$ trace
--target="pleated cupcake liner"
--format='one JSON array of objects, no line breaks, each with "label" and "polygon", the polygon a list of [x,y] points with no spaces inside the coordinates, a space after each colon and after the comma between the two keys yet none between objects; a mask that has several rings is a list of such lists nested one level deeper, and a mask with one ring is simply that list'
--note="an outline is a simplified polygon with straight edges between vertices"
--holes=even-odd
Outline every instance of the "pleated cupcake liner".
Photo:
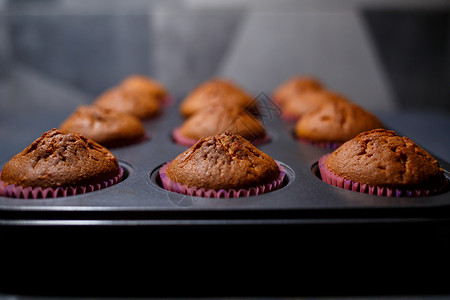
[{"label": "pleated cupcake liner", "polygon": [[446,188],[448,184],[448,180],[446,179],[444,184],[440,187],[432,189],[406,189],[385,187],[381,186],[377,186],[366,184],[341,177],[332,172],[325,164],[326,159],[331,154],[326,154],[319,159],[318,164],[319,169],[322,181],[334,186],[348,190],[362,193],[366,193],[372,195],[392,197],[417,197],[433,195],[437,194],[441,192]]},{"label": "pleated cupcake liner", "polygon": [[181,194],[192,196],[210,198],[234,198],[254,196],[259,195],[273,191],[279,189],[282,185],[285,175],[285,169],[281,165],[277,163],[280,169],[280,173],[279,178],[269,183],[260,185],[246,189],[218,189],[218,190],[193,187],[187,185],[183,185],[172,180],[167,176],[167,169],[171,162],[168,162],[159,169],[159,174],[163,188],[169,191]]},{"label": "pleated cupcake liner", "polygon": [[[103,189],[114,185],[122,181],[124,172],[122,166],[118,175],[110,179],[97,184],[91,185],[74,186],[64,187],[51,188],[31,187],[27,187],[17,186],[13,184],[7,184],[0,180],[0,196],[12,198],[33,199],[43,199],[64,197],[84,194],[95,191]],[[0,173],[1,176],[1,170]]]},{"label": "pleated cupcake liner", "polygon": [[[183,146],[190,147],[194,145],[198,140],[186,137],[185,136],[181,134],[181,132],[180,128],[175,128],[172,132],[172,136],[174,141],[178,144]],[[264,137],[252,140],[248,140],[255,146],[257,146],[262,145],[269,142],[270,141],[270,137],[266,134]]]},{"label": "pleated cupcake liner", "polygon": [[315,141],[297,136],[296,135],[296,139],[300,142],[306,143],[311,145],[332,150],[334,150],[336,149],[344,143],[337,142],[323,141]]}]

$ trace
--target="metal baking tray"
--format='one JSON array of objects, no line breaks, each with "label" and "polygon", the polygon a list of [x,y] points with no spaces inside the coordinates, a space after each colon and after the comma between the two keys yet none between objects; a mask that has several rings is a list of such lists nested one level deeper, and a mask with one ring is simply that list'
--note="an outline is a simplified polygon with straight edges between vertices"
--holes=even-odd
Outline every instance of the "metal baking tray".
[{"label": "metal baking tray", "polygon": [[[184,122],[178,111],[179,106],[175,103],[156,118],[143,122],[150,139],[139,144],[111,149],[125,170],[125,180],[111,187],[82,195],[50,199],[25,200],[0,197],[0,235],[3,247],[13,255],[25,250],[25,254],[20,256],[20,262],[49,270],[50,262],[61,261],[65,270],[71,270],[72,277],[59,277],[59,269],[42,277],[21,277],[20,285],[15,289],[16,278],[11,276],[1,291],[8,294],[26,293],[30,295],[71,296],[250,296],[313,296],[411,294],[448,294],[450,290],[447,280],[433,267],[449,261],[450,239],[450,195],[449,191],[433,196],[408,198],[379,197],[340,189],[322,182],[317,174],[317,160],[330,150],[299,142],[293,136],[293,123],[283,120],[277,112],[266,111],[261,118],[270,136],[270,142],[258,147],[285,166],[287,178],[282,188],[269,193],[246,198],[216,199],[186,196],[164,190],[158,183],[158,169],[188,148],[172,142],[172,130]],[[75,290],[70,284],[79,281],[77,270],[92,281],[93,285],[78,285]],[[450,164],[436,157],[449,178]],[[133,265],[144,271],[144,277],[128,268]],[[84,270],[100,264],[106,268],[98,267],[92,275]],[[173,283],[174,289],[165,289],[166,282]],[[120,275],[119,285],[110,283]],[[425,268],[426,272],[416,273],[417,268]],[[395,273],[385,271],[395,265]],[[383,272],[383,282],[379,281],[379,272]],[[116,272],[108,271],[112,263]],[[125,281],[134,288],[127,289]],[[14,269],[18,260],[12,260]],[[433,284],[425,286],[430,279]],[[317,287],[319,276],[321,284]]]},{"label": "metal baking tray", "polygon": [[[282,188],[269,193],[245,198],[225,199],[213,199],[182,195],[161,189],[158,179],[158,168],[188,148],[172,142],[171,132],[174,128],[181,125],[183,120],[178,111],[177,102],[165,109],[161,115],[144,123],[150,138],[142,143],[119,148],[109,149],[115,154],[125,171],[125,179],[117,185],[98,191],[81,195],[51,199],[43,199],[29,200],[0,197],[0,224],[16,224],[25,225],[42,224],[45,220],[63,224],[85,224],[90,221],[89,225],[104,224],[169,224],[225,224],[289,223],[318,221],[325,222],[332,220],[375,218],[381,219],[386,218],[402,220],[406,218],[440,218],[448,216],[443,212],[450,208],[450,193],[447,191],[438,195],[423,197],[402,197],[398,198],[375,196],[345,190],[331,186],[321,181],[317,173],[317,160],[329,150],[297,141],[293,135],[294,123],[283,120],[274,110],[263,112],[262,120],[270,137],[270,142],[258,147],[285,167],[287,177]],[[437,157],[449,178],[450,164]]]}]

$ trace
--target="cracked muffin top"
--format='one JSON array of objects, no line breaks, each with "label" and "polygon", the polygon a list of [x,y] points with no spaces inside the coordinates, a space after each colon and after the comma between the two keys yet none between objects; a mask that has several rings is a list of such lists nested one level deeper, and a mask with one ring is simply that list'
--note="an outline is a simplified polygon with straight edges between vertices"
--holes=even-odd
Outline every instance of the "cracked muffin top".
[{"label": "cracked muffin top", "polygon": [[140,119],[133,115],[98,106],[80,106],[61,124],[60,128],[62,131],[79,133],[88,138],[100,144],[105,147],[113,147],[136,142],[142,139],[145,135],[145,129]]},{"label": "cracked muffin top", "polygon": [[320,91],[323,87],[320,81],[315,78],[311,76],[301,76],[297,75],[290,78],[275,88],[272,95],[275,102],[281,106],[285,104],[286,100],[309,91]]},{"label": "cracked muffin top", "polygon": [[210,136],[228,131],[239,135],[250,141],[265,137],[266,131],[262,123],[256,117],[240,107],[224,105],[216,107],[208,107],[200,111],[186,120],[180,128],[180,133],[186,137],[197,140],[203,137]]},{"label": "cracked muffin top", "polygon": [[5,165],[1,173],[1,180],[5,183],[25,187],[52,187],[52,188],[84,185],[101,183],[118,175],[120,171],[118,161],[112,153],[102,146],[79,134],[62,132],[56,129],[52,129],[44,134],[33,142],[32,144],[16,155]]},{"label": "cracked muffin top", "polygon": [[175,158],[170,164],[167,169],[167,176],[172,180],[181,184],[199,188],[212,189],[216,190],[221,189],[234,189],[247,188],[272,182],[279,177],[280,170],[277,164],[270,156],[253,146],[249,141],[238,135],[226,132],[220,134],[203,138],[190,148]]},{"label": "cracked muffin top", "polygon": [[254,101],[252,97],[236,84],[230,80],[222,78],[213,78],[199,85],[186,96],[180,104],[179,110],[182,116],[189,117],[206,107],[215,107],[223,103],[240,107],[248,110],[253,113],[258,111],[256,101]]},{"label": "cracked muffin top", "polygon": [[358,134],[362,132],[383,127],[382,122],[374,115],[357,105],[346,101],[332,101],[334,102],[325,103],[314,110],[308,113],[298,120],[295,127],[295,132],[298,137],[318,142],[324,141],[342,143],[353,138]]},{"label": "cracked muffin top", "polygon": [[376,129],[374,130],[361,133],[341,146],[329,155],[325,162],[325,164],[331,172],[343,178],[375,186],[413,188],[421,187],[426,188],[431,188],[437,186],[441,186],[445,179],[443,170],[435,159],[431,155],[408,138],[399,136],[393,131],[382,129]]}]

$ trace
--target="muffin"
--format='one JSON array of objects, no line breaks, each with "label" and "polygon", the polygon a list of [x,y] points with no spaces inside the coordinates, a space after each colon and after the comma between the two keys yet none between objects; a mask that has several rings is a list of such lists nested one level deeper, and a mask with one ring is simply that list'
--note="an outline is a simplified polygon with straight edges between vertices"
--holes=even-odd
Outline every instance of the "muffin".
[{"label": "muffin", "polygon": [[311,91],[317,91],[323,89],[322,83],[317,79],[311,76],[307,76],[295,75],[279,85],[275,89],[272,94],[272,97],[275,103],[282,107],[283,107],[286,100],[293,96],[300,95],[306,92]]},{"label": "muffin", "polygon": [[341,146],[330,154],[322,157],[319,161],[319,166],[322,180],[336,186],[351,190],[378,195],[393,196],[418,196],[434,194],[440,191],[445,187],[447,180],[442,169],[436,160],[431,155],[408,138],[399,136],[393,131],[382,129],[376,129],[361,133]]},{"label": "muffin", "polygon": [[101,189],[112,185],[120,181],[123,175],[123,171],[114,155],[104,147],[77,133],[67,133],[53,128],[37,139],[29,146],[12,158],[3,168],[0,175],[0,194],[7,197],[26,198],[42,198],[74,195]]},{"label": "muffin", "polygon": [[347,98],[337,93],[327,90],[317,90],[315,91],[307,91],[303,93],[299,94],[295,94],[291,95],[288,99],[286,99],[282,108],[282,118],[286,120],[293,121],[298,121],[301,117],[314,110],[326,103],[335,102],[350,102]]},{"label": "muffin", "polygon": [[221,105],[217,107],[207,107],[201,110],[189,118],[179,127],[174,130],[173,135],[175,141],[179,144],[191,147],[201,138],[218,134],[227,131],[240,135],[254,144],[259,145],[268,141],[268,137],[265,128],[259,119],[244,109],[236,106]]},{"label": "muffin", "polygon": [[140,119],[133,115],[110,109],[99,106],[80,106],[61,124],[60,128],[62,131],[79,133],[88,138],[108,148],[124,146],[140,142],[144,140],[146,136],[144,127]]},{"label": "muffin", "polygon": [[148,97],[140,93],[133,92],[128,89],[124,89],[119,86],[108,89],[104,92],[94,101],[93,105],[126,113],[131,114],[142,120],[153,117],[159,114],[161,110],[161,105],[159,100],[155,97]]},{"label": "muffin", "polygon": [[284,169],[269,156],[258,149],[241,136],[227,132],[202,138],[193,146],[162,167],[159,172],[162,184],[165,189],[179,193],[205,197],[244,197],[273,191],[281,186],[284,176]]},{"label": "muffin", "polygon": [[156,98],[162,105],[166,101],[168,101],[168,93],[166,89],[162,84],[155,80],[149,77],[142,75],[138,74],[134,74],[127,77],[120,83],[120,87],[125,90],[129,91],[131,93],[136,93],[141,94],[145,97],[150,98]]},{"label": "muffin", "polygon": [[195,113],[206,107],[215,107],[225,103],[229,105],[237,106],[246,109],[252,113],[256,114],[258,111],[258,106],[256,101],[239,86],[230,80],[222,78],[214,78],[203,83],[198,86],[185,97],[180,104],[179,109],[182,116],[186,118],[191,116]]},{"label": "muffin", "polygon": [[384,127],[382,122],[375,116],[358,105],[347,102],[337,101],[335,102],[325,103],[314,110],[308,113],[298,120],[295,127],[295,132],[296,136],[299,140],[308,142],[320,146],[324,146],[330,148],[335,148],[347,141],[353,138],[361,132]]}]

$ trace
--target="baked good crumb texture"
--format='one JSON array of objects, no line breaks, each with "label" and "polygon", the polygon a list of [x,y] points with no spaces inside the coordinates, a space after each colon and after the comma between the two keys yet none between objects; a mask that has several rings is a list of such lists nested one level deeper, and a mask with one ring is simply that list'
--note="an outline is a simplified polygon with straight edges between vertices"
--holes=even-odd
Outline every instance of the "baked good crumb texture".
[{"label": "baked good crumb texture", "polygon": [[101,183],[114,177],[120,173],[120,169],[119,164],[116,158],[109,150],[87,138],[77,133],[67,133],[56,129],[52,129],[41,136],[21,152],[14,156],[4,167],[1,173],[1,180],[7,184],[13,184],[17,186],[30,187],[40,187],[44,188],[49,187],[60,187],[77,186]]},{"label": "baked good crumb texture", "polygon": [[329,170],[335,174],[344,178],[370,185],[397,188],[425,188],[429,189],[442,186],[445,182],[445,176],[443,170],[435,158],[408,138],[398,136],[394,131],[383,129],[377,129],[361,133],[351,140],[345,143],[329,155],[325,162]]},{"label": "baked good crumb texture", "polygon": [[175,158],[170,164],[167,170],[167,176],[172,180],[181,184],[199,188],[212,189],[243,189],[263,184],[269,183],[277,179],[280,174],[280,170],[277,164],[270,156],[253,146],[250,142],[238,135],[227,132],[212,136],[206,137],[201,139],[193,146]]}]

